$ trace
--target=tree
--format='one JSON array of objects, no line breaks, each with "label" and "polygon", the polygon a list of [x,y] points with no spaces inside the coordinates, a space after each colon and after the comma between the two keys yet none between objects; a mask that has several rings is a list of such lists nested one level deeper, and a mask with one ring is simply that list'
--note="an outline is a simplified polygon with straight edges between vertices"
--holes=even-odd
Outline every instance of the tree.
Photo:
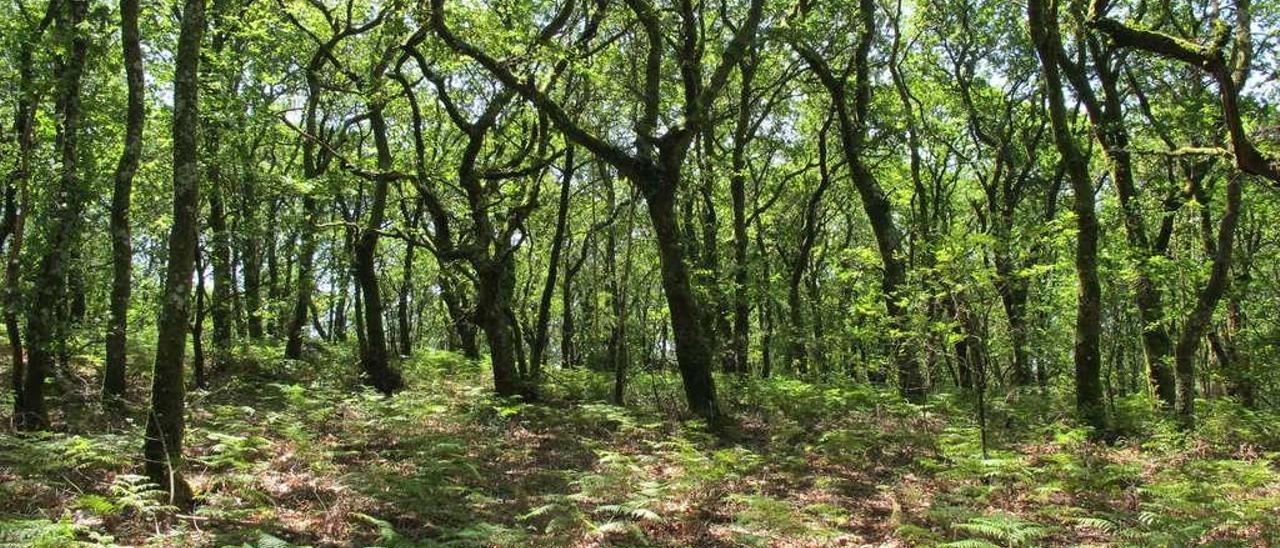
[{"label": "tree", "polygon": [[111,317],[108,329],[103,386],[104,399],[119,398],[124,394],[127,359],[127,345],[128,315],[132,284],[132,267],[133,257],[129,214],[133,179],[139,167],[145,118],[144,73],[138,25],[139,0],[120,0],[122,54],[125,66],[128,98],[124,148],[115,174],[111,208],[110,226],[112,249],[113,278],[111,288]]},{"label": "tree", "polygon": [[[804,60],[829,95],[845,163],[874,233],[883,269],[881,289],[892,328],[905,333],[908,326],[908,311],[902,304],[907,277],[901,231],[894,219],[894,208],[882,186],[864,160],[863,154],[870,125],[869,119],[872,97],[870,52],[876,38],[875,3],[871,0],[859,0],[854,34],[857,39],[850,65],[853,73],[853,89],[823,55],[806,44],[802,37],[792,40],[792,47]],[[926,389],[916,356],[906,341],[894,341],[894,361],[897,368],[899,390],[904,396],[917,401],[922,400]]]},{"label": "tree", "polygon": [[13,129],[16,142],[16,161],[5,182],[3,224],[0,228],[0,244],[7,240],[4,298],[4,322],[9,343],[12,368],[11,382],[14,395],[14,418],[20,417],[26,410],[24,399],[24,383],[26,376],[26,361],[19,318],[22,301],[21,288],[21,255],[25,238],[25,227],[30,201],[29,183],[32,169],[32,158],[35,147],[34,135],[39,97],[35,80],[35,49],[46,29],[56,16],[59,4],[55,1],[49,1],[42,17],[37,23],[23,18],[28,30],[18,49],[18,97],[15,103]]},{"label": "tree", "polygon": [[1075,268],[1077,280],[1077,303],[1074,354],[1077,413],[1100,435],[1108,428],[1101,379],[1101,358],[1099,342],[1101,337],[1101,288],[1098,276],[1097,253],[1099,227],[1094,202],[1094,187],[1088,172],[1088,161],[1076,142],[1068,118],[1059,67],[1062,50],[1056,2],[1052,0],[1029,0],[1027,10],[1031,37],[1040,60],[1054,142],[1062,159],[1073,193],[1073,211],[1076,223]]},{"label": "tree", "polygon": [[[712,376],[712,351],[702,320],[705,316],[691,285],[675,209],[677,190],[681,188],[683,164],[695,137],[710,120],[708,111],[727,83],[729,75],[754,38],[762,17],[763,1],[752,0],[744,21],[730,38],[708,80],[701,73],[702,38],[698,32],[699,18],[690,0],[679,5],[679,47],[676,52],[676,65],[680,67],[679,77],[684,90],[683,123],[657,134],[662,100],[661,88],[667,44],[663,30],[664,21],[650,3],[640,0],[627,2],[642,31],[646,43],[641,113],[634,125],[636,152],[632,153],[607,141],[574,119],[555,98],[526,78],[519,76],[507,65],[453,33],[446,21],[443,0],[433,0],[431,7],[431,27],[449,47],[479,63],[508,88],[519,94],[548,118],[565,137],[608,163],[637,187],[644,196],[657,241],[664,288],[676,342],[677,358],[689,406],[695,413],[713,422],[721,417]],[[553,21],[569,17],[573,3],[567,3]],[[554,32],[539,38],[544,42],[556,37]]]},{"label": "tree", "polygon": [[83,209],[88,192],[80,173],[81,101],[81,82],[88,45],[87,30],[81,27],[88,9],[88,0],[64,0],[56,18],[57,29],[64,53],[59,79],[57,109],[60,117],[59,176],[58,184],[48,195],[47,219],[42,223],[44,248],[41,253],[31,305],[28,315],[28,357],[24,379],[18,423],[24,429],[40,429],[46,427],[48,422],[44,401],[45,380],[52,370],[58,345],[67,334],[65,322],[58,314],[69,306],[68,276],[73,253],[72,248],[78,244],[83,220]]},{"label": "tree", "polygon": [[182,509],[192,505],[192,493],[183,476],[184,462],[182,453],[185,424],[184,412],[185,406],[184,360],[194,264],[198,250],[198,226],[200,173],[198,162],[199,140],[199,119],[200,51],[205,25],[205,0],[184,0],[174,75],[174,115],[172,125],[173,153],[173,219],[168,244],[168,253],[163,300],[157,327],[156,355],[143,452],[147,477],[169,493],[169,503]]}]

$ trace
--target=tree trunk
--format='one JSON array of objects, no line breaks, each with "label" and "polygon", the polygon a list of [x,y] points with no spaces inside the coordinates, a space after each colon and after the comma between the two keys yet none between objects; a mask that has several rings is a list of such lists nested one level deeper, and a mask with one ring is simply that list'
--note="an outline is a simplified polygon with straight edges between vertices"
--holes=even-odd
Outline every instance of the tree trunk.
[{"label": "tree trunk", "polygon": [[1195,376],[1194,360],[1201,340],[1212,319],[1216,307],[1230,282],[1229,273],[1233,251],[1235,230],[1242,202],[1242,175],[1234,174],[1229,175],[1225,210],[1220,220],[1213,254],[1210,278],[1199,294],[1196,305],[1184,324],[1174,350],[1174,367],[1177,378],[1177,411],[1180,423],[1188,428],[1194,424]]},{"label": "tree trunk", "polygon": [[[365,345],[361,355],[362,381],[389,396],[403,387],[403,381],[398,372],[391,368],[388,357],[388,349],[383,320],[383,306],[375,261],[379,232],[384,221],[389,186],[389,182],[385,176],[379,176],[374,182],[374,193],[367,223],[362,229],[355,247],[353,260],[356,279],[362,295],[365,312]],[[385,172],[390,170],[392,161],[386,135],[386,128],[380,105],[371,107],[370,119],[378,152],[378,168]]]},{"label": "tree trunk", "polygon": [[[627,326],[628,290],[632,273],[634,248],[632,240],[634,225],[634,208],[629,204],[626,227],[623,232],[626,246],[625,257],[622,264],[621,273],[611,272],[613,303],[613,326],[610,338],[610,354],[614,373],[613,404],[620,406],[625,405],[625,390],[627,377],[630,366],[631,357]],[[615,228],[611,227],[609,237],[610,265],[616,255],[616,243]]]},{"label": "tree trunk", "polygon": [[346,269],[338,269],[333,276],[335,281],[334,288],[336,295],[332,311],[331,334],[335,341],[347,341],[347,325],[348,319],[347,304],[350,278],[349,273]]},{"label": "tree trunk", "polygon": [[[35,81],[33,54],[38,35],[43,33],[43,24],[19,46],[18,62],[19,80],[18,86],[19,96],[15,110],[14,131],[17,141],[17,162],[7,181],[4,193],[3,231],[9,240],[6,258],[4,298],[4,321],[10,349],[12,369],[11,385],[14,395],[13,417],[20,417],[24,408],[23,395],[25,372],[25,360],[19,314],[22,304],[21,281],[21,252],[25,238],[25,222],[30,203],[28,188],[31,172],[32,153],[34,149],[34,124],[39,101],[34,86]],[[46,8],[47,14],[55,13],[58,2],[51,0]]]},{"label": "tree trunk", "polygon": [[[1027,350],[1029,328],[1026,315],[1026,309],[1028,298],[1028,282],[1015,271],[1009,251],[997,251],[995,262],[998,280],[996,287],[1007,319],[1013,360],[1012,381],[1015,386],[1028,386],[1035,382]],[[1004,247],[1001,243],[997,246]]]},{"label": "tree trunk", "polygon": [[539,301],[535,327],[534,340],[531,351],[531,373],[533,383],[540,381],[545,350],[549,340],[548,329],[550,318],[550,311],[557,280],[557,275],[561,267],[561,259],[567,227],[573,176],[576,169],[574,147],[571,146],[567,149],[558,204],[555,231],[553,235],[547,271]]},{"label": "tree trunk", "polygon": [[1260,241],[1261,231],[1253,231],[1247,240],[1252,244],[1239,249],[1244,253],[1234,261],[1233,270],[1234,274],[1226,307],[1225,323],[1222,330],[1223,334],[1219,337],[1224,375],[1228,380],[1228,394],[1239,399],[1240,403],[1246,408],[1253,409],[1257,407],[1257,398],[1252,358],[1248,353],[1241,350],[1241,338],[1245,337],[1248,330],[1246,323],[1247,318],[1243,306],[1244,295],[1248,295],[1252,274],[1252,257]]},{"label": "tree trunk", "polygon": [[197,224],[199,204],[198,129],[198,101],[200,46],[204,27],[204,0],[184,0],[175,70],[173,134],[173,221],[169,242],[163,305],[160,310],[152,389],[151,409],[148,416],[144,446],[145,471],[151,480],[169,492],[169,503],[181,509],[189,509],[193,494],[182,476],[184,466],[182,454],[184,427],[185,389],[183,367],[193,268],[198,245]]},{"label": "tree trunk", "polygon": [[679,173],[667,170],[663,179],[655,182],[636,181],[638,187],[650,189],[646,192],[647,210],[654,229],[658,247],[662,281],[671,321],[678,363],[688,404],[694,413],[712,422],[718,421],[721,417],[712,376],[712,357],[702,321],[703,316],[691,286],[675,212],[675,190],[678,185]]},{"label": "tree trunk", "polygon": [[254,341],[261,341],[265,336],[262,320],[263,301],[262,296],[262,248],[261,227],[258,217],[259,209],[258,182],[252,166],[247,166],[250,171],[243,186],[242,200],[242,215],[245,233],[243,237],[244,252],[242,261],[246,314],[246,324],[248,337]]},{"label": "tree trunk", "polygon": [[126,74],[127,96],[127,108],[124,146],[115,175],[111,204],[110,227],[112,250],[112,279],[103,386],[104,400],[118,399],[124,395],[127,360],[127,320],[131,294],[132,250],[129,216],[132,181],[139,167],[145,116],[144,73],[138,25],[139,0],[120,0],[122,52]]},{"label": "tree trunk", "polygon": [[81,116],[81,80],[88,43],[87,29],[80,28],[88,9],[87,0],[66,0],[58,21],[66,57],[61,61],[58,107],[62,120],[60,128],[60,175],[58,185],[50,194],[50,218],[45,225],[45,250],[40,260],[35,282],[34,298],[28,317],[29,356],[23,381],[22,408],[16,419],[20,429],[40,429],[48,426],[43,394],[46,377],[50,374],[58,348],[68,337],[59,313],[68,308],[68,269],[81,227],[87,190],[78,172],[80,154],[79,145]]},{"label": "tree trunk", "polygon": [[210,260],[213,278],[213,288],[210,305],[213,328],[212,335],[214,367],[221,367],[230,356],[232,340],[232,300],[234,296],[232,280],[232,267],[229,232],[226,219],[227,215],[223,193],[223,184],[219,159],[216,155],[219,149],[218,131],[207,131],[206,153],[209,154],[205,185],[208,192],[209,212],[208,227],[210,231]]},{"label": "tree trunk", "polygon": [[519,343],[505,305],[507,298],[503,291],[507,285],[504,279],[509,271],[500,264],[489,263],[476,269],[477,288],[476,319],[486,336],[490,350],[490,359],[492,364],[495,392],[501,396],[512,396],[524,394],[526,388],[520,377],[517,366],[515,345]]},{"label": "tree trunk", "polygon": [[[266,239],[265,260],[267,271],[267,296],[270,301],[274,302],[282,298],[282,290],[280,281],[278,257],[279,239],[279,232],[277,223],[269,223],[266,232]],[[274,200],[270,209],[270,216],[273,220],[278,217],[282,208],[282,200]],[[272,322],[272,332],[278,335],[280,322]]]},{"label": "tree trunk", "polygon": [[206,304],[207,298],[205,261],[202,252],[197,248],[195,262],[195,274],[196,278],[195,295],[190,331],[192,339],[192,368],[195,385],[199,388],[206,388],[206,364],[203,334],[207,308]]},{"label": "tree trunk", "polygon": [[407,243],[405,247],[401,286],[397,305],[399,353],[407,358],[412,352],[412,340],[410,335],[411,327],[410,317],[411,315],[410,304],[413,292],[413,268],[415,245]]},{"label": "tree trunk", "polygon": [[[577,347],[575,339],[576,335],[576,324],[574,310],[574,298],[573,285],[574,279],[586,256],[585,250],[579,254],[579,260],[565,266],[566,270],[561,290],[562,309],[561,330],[561,368],[572,368],[578,365]],[[583,246],[588,245],[588,240],[584,237],[582,241]]]},{"label": "tree trunk", "polygon": [[1094,187],[1089,177],[1087,161],[1074,139],[1067,115],[1058,58],[1062,49],[1055,4],[1040,0],[1029,0],[1027,12],[1032,39],[1037,51],[1044,78],[1055,145],[1062,157],[1073,191],[1077,230],[1075,268],[1078,282],[1074,353],[1077,410],[1081,418],[1100,435],[1107,429],[1107,419],[1100,374],[1101,292],[1097,269],[1098,224],[1094,203]]},{"label": "tree trunk", "polygon": [[764,243],[762,223],[757,215],[755,222],[755,237],[763,271],[760,277],[760,289],[759,316],[762,329],[761,340],[761,362],[760,374],[762,378],[768,378],[772,372],[772,344],[774,333],[772,317],[773,300],[769,285],[771,276],[767,250]]},{"label": "tree trunk", "polygon": [[315,198],[308,196],[303,199],[303,207],[306,217],[301,228],[301,244],[299,248],[297,286],[294,303],[286,334],[287,338],[284,357],[291,359],[300,359],[303,345],[303,335],[315,282],[314,271],[314,256],[317,245],[315,232],[319,219],[319,209]]},{"label": "tree trunk", "polygon": [[11,383],[14,394],[14,418],[18,417],[24,408],[23,398],[25,366],[25,356],[18,313],[22,303],[20,286],[21,282],[21,252],[24,240],[26,212],[29,202],[25,186],[20,190],[12,188],[26,181],[15,179],[11,187],[6,189],[5,202],[5,225],[10,228],[12,234],[6,256],[4,303],[4,321],[9,344],[12,367]]},{"label": "tree trunk", "polygon": [[755,74],[755,64],[743,61],[739,66],[742,81],[739,97],[731,158],[730,190],[732,205],[733,246],[734,264],[732,301],[733,311],[733,333],[730,348],[731,369],[742,375],[748,374],[748,356],[750,332],[750,305],[747,294],[748,274],[748,244],[746,208],[747,147],[751,138],[751,125],[752,84]]},{"label": "tree trunk", "polygon": [[457,344],[450,349],[461,352],[468,360],[476,360],[480,358],[478,345],[476,339],[474,314],[470,309],[470,305],[458,285],[449,275],[442,271],[439,280],[442,298],[445,302],[450,321],[450,330]]}]

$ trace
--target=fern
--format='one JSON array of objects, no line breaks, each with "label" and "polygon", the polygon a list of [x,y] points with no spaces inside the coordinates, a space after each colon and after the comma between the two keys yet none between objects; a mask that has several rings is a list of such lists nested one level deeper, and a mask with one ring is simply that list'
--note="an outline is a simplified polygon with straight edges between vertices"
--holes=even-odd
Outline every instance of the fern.
[{"label": "fern", "polygon": [[373,525],[377,529],[379,541],[379,546],[386,548],[412,548],[417,546],[416,543],[400,534],[390,522],[362,513],[354,513],[353,515],[361,520]]},{"label": "fern", "polygon": [[1101,518],[1089,517],[1079,517],[1074,519],[1077,524],[1083,527],[1095,530],[1108,535],[1117,536],[1121,533],[1121,527],[1109,520]]},{"label": "fern", "polygon": [[984,540],[972,539],[965,539],[962,540],[938,544],[937,548],[1002,548],[998,545]]},{"label": "fern", "polygon": [[976,540],[986,540],[999,542],[1009,546],[1025,546],[1032,542],[1046,537],[1050,532],[1049,528],[1008,515],[1000,514],[996,515],[975,517],[965,522],[953,525],[953,529],[982,537]]},{"label": "fern", "polygon": [[55,548],[78,545],[75,538],[86,529],[72,522],[68,516],[56,522],[42,519],[36,519],[0,520],[0,546],[27,546],[35,548]]},{"label": "fern", "polygon": [[145,476],[130,474],[119,474],[114,479],[108,490],[111,498],[111,503],[115,508],[117,513],[127,511],[133,511],[145,517],[155,520],[158,516],[177,511],[175,507],[161,502],[167,500],[168,492],[162,489],[157,484],[153,483]]},{"label": "fern", "polygon": [[303,548],[301,547],[297,547],[289,542],[272,535],[264,532],[259,535],[259,537],[254,545],[245,544],[243,548]]}]

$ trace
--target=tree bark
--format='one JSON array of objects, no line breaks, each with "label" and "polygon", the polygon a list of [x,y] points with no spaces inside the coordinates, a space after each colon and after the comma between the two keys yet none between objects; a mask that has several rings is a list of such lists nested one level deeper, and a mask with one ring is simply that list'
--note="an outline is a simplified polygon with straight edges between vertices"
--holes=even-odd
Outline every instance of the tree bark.
[{"label": "tree bark", "polygon": [[18,427],[24,429],[42,429],[48,426],[43,394],[46,377],[50,374],[58,349],[67,338],[66,327],[60,316],[68,307],[68,275],[74,247],[79,239],[87,190],[79,174],[81,110],[81,81],[88,44],[87,30],[80,28],[88,9],[87,0],[66,0],[58,19],[58,28],[65,52],[60,74],[58,108],[61,119],[59,146],[60,161],[58,186],[50,193],[50,218],[45,224],[46,248],[39,262],[32,305],[28,315],[29,356],[23,381],[22,408],[17,417]]},{"label": "tree bark", "polygon": [[561,263],[561,259],[567,230],[573,176],[576,170],[575,159],[575,148],[571,145],[566,152],[565,161],[559,197],[555,229],[553,236],[546,276],[539,301],[535,327],[534,340],[531,351],[531,375],[535,384],[540,380],[545,351],[549,340],[548,328],[550,319],[550,311]]},{"label": "tree bark", "polygon": [[524,394],[526,389],[517,369],[515,345],[519,343],[505,305],[509,298],[504,288],[508,287],[505,277],[515,275],[506,267],[504,263],[481,264],[476,270],[477,287],[476,320],[486,336],[490,350],[490,360],[492,365],[495,391],[499,396],[512,396]]},{"label": "tree bark", "polygon": [[562,304],[561,338],[560,342],[561,350],[561,368],[572,368],[579,365],[578,349],[576,341],[577,330],[574,309],[574,296],[573,283],[578,273],[584,264],[589,252],[590,239],[584,235],[581,242],[583,249],[578,255],[577,259],[566,264],[561,294]]},{"label": "tree bark", "polygon": [[[632,274],[634,248],[632,240],[634,225],[634,209],[633,202],[628,204],[627,223],[622,232],[626,248],[620,274],[616,271],[610,272],[612,300],[613,324],[610,337],[610,355],[614,376],[613,399],[614,404],[620,406],[625,405],[625,390],[631,362],[630,344],[628,340],[628,291]],[[609,243],[610,265],[615,261],[617,240],[616,228],[610,227]]]},{"label": "tree bark", "polygon": [[206,276],[206,263],[202,251],[197,248],[195,262],[195,295],[190,329],[192,340],[192,363],[193,379],[197,388],[207,388],[206,371],[206,364],[203,333],[207,311],[207,292],[205,280]]},{"label": "tree bark", "polygon": [[15,109],[14,130],[17,141],[17,164],[7,179],[4,194],[3,232],[7,239],[4,297],[4,321],[9,344],[12,368],[11,385],[14,395],[13,417],[21,416],[24,408],[23,397],[25,371],[25,359],[19,315],[22,304],[21,279],[21,253],[25,237],[25,223],[29,206],[29,184],[34,143],[34,127],[39,100],[35,85],[34,49],[39,37],[51,21],[58,8],[58,1],[52,0],[46,6],[45,16],[29,37],[20,43],[18,55],[19,95]]},{"label": "tree bark", "polygon": [[1177,413],[1181,424],[1188,428],[1194,425],[1195,375],[1195,357],[1202,339],[1211,321],[1217,305],[1230,282],[1229,274],[1234,244],[1234,236],[1242,201],[1242,177],[1238,174],[1231,174],[1228,179],[1226,203],[1223,215],[1220,220],[1213,253],[1210,278],[1198,295],[1196,304],[1183,326],[1174,349],[1174,368],[1177,378]]},{"label": "tree bark", "polygon": [[198,246],[199,181],[198,142],[199,106],[198,102],[200,46],[204,28],[205,0],[184,0],[174,78],[174,116],[172,126],[173,152],[173,223],[168,244],[168,260],[163,303],[160,310],[152,390],[151,410],[148,416],[144,446],[145,470],[150,479],[168,492],[170,504],[185,510],[192,505],[192,492],[182,476],[184,466],[182,452],[184,428],[185,389],[183,367],[193,268]]},{"label": "tree bark", "polygon": [[410,243],[406,243],[403,260],[402,281],[397,304],[398,335],[399,351],[401,356],[409,357],[412,352],[411,323],[410,319],[411,313],[410,304],[413,293],[413,265],[416,245]]},{"label": "tree bark", "polygon": [[642,188],[650,187],[646,197],[647,210],[657,239],[662,281],[672,325],[678,363],[688,404],[693,412],[709,420],[717,420],[721,415],[712,376],[712,357],[701,318],[700,308],[691,287],[675,213],[675,189],[678,183],[678,172],[668,171],[664,176],[668,179],[657,183],[636,182]]},{"label": "tree bark", "polygon": [[1089,177],[1087,161],[1074,139],[1067,116],[1058,57],[1062,49],[1055,3],[1044,0],[1029,0],[1027,10],[1031,36],[1039,58],[1048,97],[1049,111],[1055,144],[1062,157],[1074,194],[1073,208],[1077,227],[1075,267],[1078,282],[1074,353],[1077,412],[1099,435],[1108,428],[1101,376],[1100,336],[1101,332],[1101,291],[1097,269],[1098,223],[1094,203],[1094,187]]},{"label": "tree bark", "polygon": [[212,321],[213,362],[215,367],[221,367],[230,356],[233,335],[232,322],[234,290],[232,279],[232,265],[230,245],[230,235],[227,224],[227,214],[223,191],[222,173],[217,154],[219,150],[219,131],[207,131],[205,147],[208,157],[205,185],[208,191],[209,213],[208,220],[211,268],[213,277],[213,289],[210,301],[210,314]]},{"label": "tree bark", "polygon": [[733,214],[733,244],[734,264],[732,302],[733,310],[733,331],[730,349],[731,370],[745,376],[749,372],[748,357],[750,334],[750,305],[747,292],[748,280],[748,245],[746,206],[746,188],[747,167],[746,150],[752,136],[750,115],[753,98],[752,86],[755,74],[755,64],[743,61],[738,65],[741,76],[741,86],[731,159],[730,190]]},{"label": "tree bark", "polygon": [[25,186],[20,190],[13,187],[26,182],[22,179],[14,179],[11,187],[5,191],[5,226],[10,227],[11,235],[6,255],[4,302],[4,320],[9,347],[12,366],[12,374],[11,383],[14,394],[14,418],[18,417],[24,408],[23,398],[25,371],[25,355],[19,318],[19,312],[22,302],[20,285],[21,281],[21,254],[25,233],[25,219],[29,202]]},{"label": "tree bark", "polygon": [[132,251],[129,215],[132,181],[139,167],[145,118],[144,72],[138,25],[139,0],[120,0],[122,53],[126,73],[127,105],[124,146],[115,175],[111,205],[110,226],[112,249],[112,281],[103,386],[104,400],[117,399],[124,395],[127,360],[127,325],[132,283]]},{"label": "tree bark", "polygon": [[308,196],[303,198],[304,224],[300,229],[301,235],[298,257],[298,269],[294,302],[287,328],[286,337],[285,357],[291,359],[301,359],[304,336],[303,335],[315,282],[314,269],[314,256],[317,246],[315,228],[319,221],[319,208],[315,198]]},{"label": "tree bark", "polygon": [[[403,380],[398,372],[391,367],[388,357],[388,349],[383,321],[384,310],[375,262],[375,255],[381,227],[384,221],[389,187],[389,182],[384,174],[374,179],[374,190],[367,223],[361,229],[353,255],[353,267],[364,305],[365,343],[361,356],[362,381],[389,396],[403,387]],[[370,120],[376,143],[379,170],[390,172],[392,162],[381,104],[370,108]]]},{"label": "tree bark", "polygon": [[246,324],[248,337],[254,341],[261,341],[265,336],[262,319],[263,306],[262,291],[262,228],[259,218],[259,187],[256,173],[253,166],[246,166],[248,173],[242,187],[242,216],[245,233],[243,237],[244,252],[242,261],[246,314]]},{"label": "tree bark", "polygon": [[439,278],[442,298],[445,302],[450,321],[450,329],[455,343],[450,349],[461,352],[468,360],[476,360],[480,359],[476,336],[475,316],[470,304],[456,281],[448,274],[442,271]]}]

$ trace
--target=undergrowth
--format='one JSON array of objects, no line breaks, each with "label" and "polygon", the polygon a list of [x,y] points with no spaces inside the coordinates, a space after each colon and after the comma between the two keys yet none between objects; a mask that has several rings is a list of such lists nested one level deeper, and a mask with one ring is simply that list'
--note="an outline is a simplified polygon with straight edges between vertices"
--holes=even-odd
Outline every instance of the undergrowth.
[{"label": "undergrowth", "polygon": [[224,383],[191,395],[188,439],[189,475],[201,504],[189,515],[160,503],[159,488],[140,476],[137,455],[142,433],[138,408],[104,434],[79,430],[71,420],[54,433],[0,435],[0,544],[31,546],[112,545],[305,546],[336,545],[422,546],[711,545],[784,546],[897,543],[922,546],[1183,545],[1203,542],[1247,546],[1280,542],[1280,418],[1220,400],[1202,403],[1200,428],[1182,434],[1139,397],[1115,402],[1119,441],[1101,445],[1067,418],[1044,411],[1063,394],[1031,392],[991,403],[989,445],[983,452],[971,400],[959,394],[939,394],[921,406],[905,402],[887,390],[832,381],[723,379],[725,405],[735,418],[731,430],[714,432],[679,414],[674,374],[645,371],[633,376],[626,409],[609,404],[611,377],[587,370],[553,371],[537,403],[492,396],[485,367],[444,352],[425,352],[401,365],[411,386],[391,399],[354,387],[337,351],[303,364],[260,350],[223,375]]}]

